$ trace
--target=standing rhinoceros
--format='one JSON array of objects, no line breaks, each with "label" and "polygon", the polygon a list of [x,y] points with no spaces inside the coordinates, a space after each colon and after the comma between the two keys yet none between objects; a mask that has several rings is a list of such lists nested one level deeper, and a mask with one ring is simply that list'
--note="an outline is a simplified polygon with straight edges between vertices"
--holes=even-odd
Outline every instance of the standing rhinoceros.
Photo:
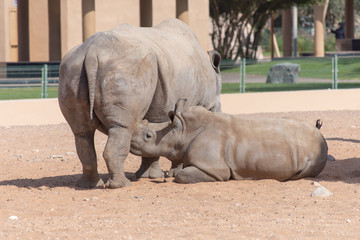
[{"label": "standing rhinoceros", "polygon": [[[220,111],[221,76],[219,71],[220,57],[216,52],[210,52],[210,61],[208,56],[202,49],[195,36],[187,25],[176,19],[169,19],[152,28],[141,28],[122,23],[110,31],[100,32],[93,35],[82,44],[68,52],[61,62],[59,84],[59,104],[62,112],[74,133],[77,152],[83,167],[83,174],[77,185],[83,187],[95,187],[103,184],[97,172],[97,160],[94,145],[94,133],[96,128],[109,136],[103,154],[109,173],[109,180],[105,186],[112,188],[124,187],[130,184],[124,173],[124,161],[130,150],[130,141],[137,122],[145,118],[152,122],[163,122],[168,120],[168,112],[173,109],[178,99],[187,98],[190,105],[197,105],[202,106],[212,111]],[[142,158],[142,165],[136,173],[137,177],[159,177],[163,175],[158,163],[158,157],[154,156],[150,158]]]},{"label": "standing rhinoceros", "polygon": [[230,179],[240,180],[245,178],[262,179],[275,179],[281,181],[317,176],[323,169],[327,160],[327,145],[325,139],[316,127],[302,121],[290,119],[246,119],[223,113],[211,112],[200,106],[195,106],[184,109],[178,102],[175,113],[169,112],[173,122],[163,123],[151,123],[145,120],[139,123],[132,137],[131,152],[137,155],[150,156],[164,156],[173,161],[178,162],[183,161],[183,168],[175,176],[175,181],[181,183],[190,183],[214,181],[226,181]]}]

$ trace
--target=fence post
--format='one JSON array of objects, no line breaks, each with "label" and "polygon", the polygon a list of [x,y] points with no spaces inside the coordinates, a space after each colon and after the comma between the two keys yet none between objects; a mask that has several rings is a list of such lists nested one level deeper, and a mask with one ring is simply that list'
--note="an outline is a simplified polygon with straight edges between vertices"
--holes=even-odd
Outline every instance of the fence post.
[{"label": "fence post", "polygon": [[48,65],[46,64],[44,64],[44,67],[42,69],[42,92],[41,97],[43,98],[47,98],[47,87],[48,79],[47,81],[48,69]]},{"label": "fence post", "polygon": [[240,93],[245,93],[245,80],[246,68],[245,70],[246,66],[246,59],[244,58],[242,59],[241,60],[240,73],[241,77],[240,84]]},{"label": "fence post", "polygon": [[335,55],[334,56],[332,59],[332,73],[333,71],[332,78],[333,82],[332,83],[332,89],[338,89],[337,75],[338,71],[338,57],[339,56]]}]

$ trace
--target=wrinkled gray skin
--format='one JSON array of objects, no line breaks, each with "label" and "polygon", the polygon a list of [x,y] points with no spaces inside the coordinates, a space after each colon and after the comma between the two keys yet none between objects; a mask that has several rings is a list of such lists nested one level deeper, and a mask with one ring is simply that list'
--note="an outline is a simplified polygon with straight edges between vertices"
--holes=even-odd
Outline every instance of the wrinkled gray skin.
[{"label": "wrinkled gray skin", "polygon": [[[217,52],[210,52],[210,58],[202,49],[195,36],[187,25],[176,19],[169,19],[152,28],[140,28],[126,24],[122,24],[111,30],[94,34],[82,44],[68,52],[64,57],[60,66],[59,91],[59,104],[62,112],[74,133],[77,152],[83,167],[83,174],[77,185],[81,187],[96,187],[104,184],[100,178],[97,169],[97,160],[94,145],[94,133],[97,129],[109,136],[103,154],[109,173],[109,180],[105,187],[116,188],[130,185],[130,181],[124,175],[124,161],[129,152],[131,138],[137,122],[145,118],[152,122],[161,122],[168,121],[167,113],[173,109],[178,99],[185,98],[189,99],[189,105],[200,105],[212,111],[221,111],[220,101],[221,81],[219,69],[220,57]],[[142,158],[142,164],[135,176],[155,178],[164,176],[158,164],[159,157],[153,156],[149,158]]]},{"label": "wrinkled gray skin", "polygon": [[158,155],[164,156],[175,162],[183,161],[184,167],[175,174],[175,181],[181,183],[189,183],[219,181],[226,181],[230,179],[240,180],[245,178],[258,179],[275,179],[279,181],[292,180],[308,177],[316,177],[323,169],[327,160],[327,143],[318,129],[305,122],[289,119],[245,119],[228,114],[211,112],[202,107],[190,107],[183,110],[178,105],[175,113],[169,112],[173,122],[163,123],[150,123],[145,120],[140,122],[132,138],[131,152],[137,155],[149,156]]}]

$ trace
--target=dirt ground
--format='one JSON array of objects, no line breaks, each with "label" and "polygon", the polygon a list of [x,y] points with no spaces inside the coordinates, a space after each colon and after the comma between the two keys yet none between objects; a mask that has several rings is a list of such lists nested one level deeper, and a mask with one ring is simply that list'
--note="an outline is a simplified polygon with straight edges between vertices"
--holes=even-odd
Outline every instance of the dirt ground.
[{"label": "dirt ground", "polygon": [[[81,173],[81,165],[75,153],[75,147],[72,134],[67,124],[27,126],[0,127],[0,162],[1,166],[0,183],[0,239],[7,239],[248,239],[360,239],[360,111],[332,111],[269,113],[240,115],[246,117],[289,117],[303,119],[313,124],[318,117],[325,122],[321,130],[327,140],[330,154],[335,157],[336,161],[329,161],[323,172],[317,178],[283,182],[272,180],[247,180],[186,185],[174,183],[171,178],[150,180],[146,179],[134,180],[134,173],[140,165],[140,158],[130,154],[126,160],[125,168],[127,176],[132,179],[132,186],[120,189],[78,189],[75,184]],[[97,132],[96,140],[99,168],[102,178],[107,179],[107,170],[101,154],[107,137]],[[334,194],[327,197],[311,197],[311,193],[317,188],[315,180]],[[164,171],[169,168],[170,162],[162,158],[160,164]]]}]

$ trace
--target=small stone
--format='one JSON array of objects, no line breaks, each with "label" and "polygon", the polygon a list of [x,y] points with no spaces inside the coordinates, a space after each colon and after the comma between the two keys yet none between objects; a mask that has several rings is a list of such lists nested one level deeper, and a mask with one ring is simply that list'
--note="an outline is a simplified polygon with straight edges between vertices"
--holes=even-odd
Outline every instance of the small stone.
[{"label": "small stone", "polygon": [[323,197],[327,197],[332,195],[334,194],[325,188],[326,187],[321,186],[319,187],[313,192],[312,191],[311,197],[317,197],[315,196]]},{"label": "small stone", "polygon": [[351,223],[351,221],[352,220],[348,219],[347,218],[346,223]]},{"label": "small stone", "polygon": [[335,157],[331,155],[328,155],[327,160],[330,161],[335,161]]},{"label": "small stone", "polygon": [[74,155],[74,152],[66,152],[65,155]]},{"label": "small stone", "polygon": [[141,199],[139,198],[144,198],[144,196],[135,196],[132,198]]},{"label": "small stone", "polygon": [[16,216],[11,216],[10,215],[9,220],[18,220],[18,217]]},{"label": "small stone", "polygon": [[84,198],[83,201],[89,201],[91,199],[87,198]]},{"label": "small stone", "polygon": [[52,159],[59,158],[63,158],[63,155],[51,155],[50,158]]}]

